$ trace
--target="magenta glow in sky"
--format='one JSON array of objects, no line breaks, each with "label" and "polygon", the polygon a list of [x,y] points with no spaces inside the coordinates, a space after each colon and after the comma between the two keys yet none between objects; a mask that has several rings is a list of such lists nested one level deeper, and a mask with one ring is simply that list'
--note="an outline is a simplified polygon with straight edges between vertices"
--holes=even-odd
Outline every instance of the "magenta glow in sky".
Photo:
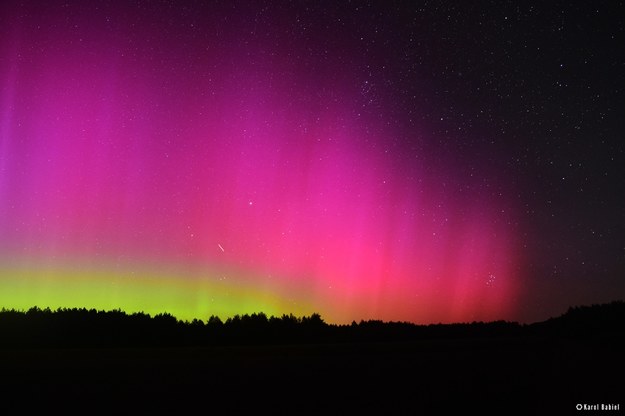
[{"label": "magenta glow in sky", "polygon": [[[501,218],[510,206],[472,188],[474,179],[459,174],[451,160],[430,157],[426,150],[410,152],[396,141],[397,132],[385,119],[384,96],[349,72],[364,62],[349,61],[351,44],[325,45],[333,53],[324,60],[300,56],[301,51],[324,46],[317,40],[281,38],[269,29],[251,29],[228,13],[202,21],[139,13],[115,14],[49,5],[45,10],[25,11],[16,7],[13,24],[2,28],[0,72],[0,258],[18,259],[26,265],[87,264],[96,271],[103,264],[179,265],[184,270],[239,270],[226,276],[206,274],[201,279],[229,279],[239,286],[251,285],[318,312],[332,323],[363,319],[406,320],[418,322],[508,319],[514,316],[517,301],[519,264],[513,227]],[[429,141],[426,130],[411,132],[415,141]],[[280,312],[292,313],[286,300]],[[215,308],[208,312],[219,314],[230,310]],[[196,274],[175,279],[198,279]],[[236,21],[223,23],[223,15]],[[94,280],[108,276],[94,273]]]}]

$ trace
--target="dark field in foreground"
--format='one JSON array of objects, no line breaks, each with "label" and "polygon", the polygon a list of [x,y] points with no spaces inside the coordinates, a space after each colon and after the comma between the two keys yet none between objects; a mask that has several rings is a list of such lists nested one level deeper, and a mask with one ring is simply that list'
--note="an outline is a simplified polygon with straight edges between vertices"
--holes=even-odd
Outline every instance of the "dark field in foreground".
[{"label": "dark field in foreground", "polygon": [[622,377],[625,367],[622,339],[582,339],[525,336],[472,339],[423,340],[400,343],[359,343],[246,346],[221,346],[164,348],[5,349],[0,351],[1,390],[3,414],[20,414],[33,406],[42,407],[49,413],[64,414],[72,410],[84,414],[361,414],[430,414],[439,413],[472,414],[495,409],[506,414],[573,414],[577,403],[620,403],[623,409],[624,387]]}]

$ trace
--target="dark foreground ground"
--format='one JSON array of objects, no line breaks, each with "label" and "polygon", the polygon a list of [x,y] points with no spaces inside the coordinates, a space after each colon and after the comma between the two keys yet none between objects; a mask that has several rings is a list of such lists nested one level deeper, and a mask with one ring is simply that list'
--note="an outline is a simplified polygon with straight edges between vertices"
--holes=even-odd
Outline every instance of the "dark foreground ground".
[{"label": "dark foreground ground", "polygon": [[424,340],[407,343],[386,343],[239,347],[221,346],[194,348],[16,349],[0,350],[0,414],[26,414],[33,406],[53,414],[293,414],[379,414],[383,415],[474,414],[496,411],[500,414],[582,414],[574,409],[576,404],[620,403],[621,411],[607,414],[619,414],[625,410],[625,371],[624,344],[620,341],[531,337],[501,338],[487,339]]}]

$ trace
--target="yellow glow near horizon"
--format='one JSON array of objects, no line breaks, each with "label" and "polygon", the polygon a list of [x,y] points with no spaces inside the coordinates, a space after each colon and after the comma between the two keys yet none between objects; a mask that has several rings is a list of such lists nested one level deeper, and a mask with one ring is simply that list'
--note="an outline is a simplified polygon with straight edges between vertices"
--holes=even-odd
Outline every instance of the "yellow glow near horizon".
[{"label": "yellow glow near horizon", "polygon": [[182,320],[200,319],[205,320],[213,314],[223,319],[238,314],[263,312],[269,315],[281,315],[285,313],[308,315],[314,311],[298,299],[280,294],[276,289],[250,284],[254,279],[246,279],[243,274],[238,274],[236,279],[228,279],[226,274],[234,272],[215,269],[201,272],[180,270],[175,267],[133,266],[73,266],[54,264],[32,266],[24,263],[0,265],[0,308],[25,310],[35,306],[42,308],[48,307],[52,309],[82,307],[104,310],[120,309],[128,313],[143,312],[152,315],[167,312]]}]

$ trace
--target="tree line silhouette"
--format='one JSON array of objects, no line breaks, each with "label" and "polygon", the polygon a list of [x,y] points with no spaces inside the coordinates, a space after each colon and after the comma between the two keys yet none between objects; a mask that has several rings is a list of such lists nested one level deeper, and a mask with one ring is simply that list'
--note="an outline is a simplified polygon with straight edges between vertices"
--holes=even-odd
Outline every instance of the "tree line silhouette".
[{"label": "tree line silhouette", "polygon": [[421,325],[405,322],[386,322],[375,320],[353,322],[349,325],[328,324],[316,313],[309,316],[297,317],[291,314],[278,317],[257,313],[233,316],[224,321],[215,315],[205,320],[180,321],[167,312],[152,316],[142,312],[129,314],[118,309],[109,311],[81,308],[60,308],[56,310],[33,307],[25,311],[1,308],[0,313],[0,348],[47,347],[99,347],[244,345],[322,343],[399,342],[434,339],[540,336],[591,337],[600,336],[623,339],[625,324],[625,304],[622,300],[606,304],[570,308],[563,316],[528,325],[505,321]]}]

